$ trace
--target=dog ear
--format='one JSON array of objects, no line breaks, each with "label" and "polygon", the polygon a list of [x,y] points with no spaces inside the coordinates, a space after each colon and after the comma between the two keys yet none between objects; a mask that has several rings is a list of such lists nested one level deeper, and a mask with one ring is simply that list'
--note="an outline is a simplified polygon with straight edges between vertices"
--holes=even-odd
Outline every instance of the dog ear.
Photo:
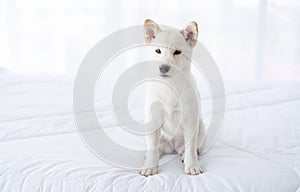
[{"label": "dog ear", "polygon": [[196,22],[194,21],[192,21],[188,23],[180,32],[184,37],[188,44],[193,47],[195,46],[197,42],[198,32],[198,26]]},{"label": "dog ear", "polygon": [[146,43],[150,43],[157,35],[161,30],[157,24],[153,21],[149,19],[146,19],[144,22],[144,27],[145,39]]}]

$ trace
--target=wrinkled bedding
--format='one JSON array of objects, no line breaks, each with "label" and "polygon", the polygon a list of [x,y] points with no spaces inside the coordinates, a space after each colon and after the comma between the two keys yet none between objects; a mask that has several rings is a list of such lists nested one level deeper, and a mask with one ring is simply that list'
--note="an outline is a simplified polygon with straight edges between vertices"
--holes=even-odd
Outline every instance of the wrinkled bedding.
[{"label": "wrinkled bedding", "polygon": [[[197,176],[188,176],[183,173],[183,166],[179,156],[172,161],[160,167],[159,174],[148,178],[140,176],[136,170],[129,170],[117,168],[102,161],[92,154],[84,144],[77,133],[72,110],[72,94],[73,84],[71,80],[55,76],[25,76],[6,73],[0,73],[0,192],[13,191],[20,192],[45,191],[49,192],[68,191],[76,192],[91,191],[280,191],[297,191],[300,183],[300,84],[291,82],[276,82],[226,83],[226,117],[217,142],[208,152],[199,158],[199,165],[205,170],[204,174]],[[97,113],[108,135],[117,142],[128,147],[145,146],[145,138],[131,135],[119,127],[113,119],[110,111],[109,94],[105,94],[102,88],[96,89],[95,105]],[[140,111],[143,110],[143,94],[138,94],[131,106],[131,112],[138,120],[143,118]],[[204,90],[201,94],[202,100],[202,111],[205,122],[209,122],[211,98]],[[199,84],[200,92],[205,89]]]}]

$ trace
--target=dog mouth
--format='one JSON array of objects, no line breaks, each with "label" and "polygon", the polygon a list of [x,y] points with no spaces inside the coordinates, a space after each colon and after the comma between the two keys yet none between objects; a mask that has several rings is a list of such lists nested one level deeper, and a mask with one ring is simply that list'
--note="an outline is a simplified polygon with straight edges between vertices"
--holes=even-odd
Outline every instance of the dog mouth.
[{"label": "dog mouth", "polygon": [[160,73],[160,76],[165,78],[166,77],[170,77],[172,76],[164,73]]}]

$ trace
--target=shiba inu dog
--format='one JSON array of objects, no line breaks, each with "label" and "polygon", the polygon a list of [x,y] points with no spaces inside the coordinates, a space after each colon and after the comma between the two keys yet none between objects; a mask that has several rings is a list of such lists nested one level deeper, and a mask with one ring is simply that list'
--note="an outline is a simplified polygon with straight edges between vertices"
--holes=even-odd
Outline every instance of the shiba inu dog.
[{"label": "shiba inu dog", "polygon": [[[156,115],[154,121],[156,131],[147,134],[147,145],[148,151],[145,158],[144,167],[140,169],[139,173],[144,176],[154,175],[158,173],[159,159],[161,155],[171,153],[181,153],[183,162],[185,166],[184,170],[186,174],[197,175],[203,172],[201,168],[197,165],[197,153],[200,154],[200,146],[205,132],[204,125],[200,116],[195,117],[190,114],[195,114],[194,102],[191,102],[191,96],[193,91],[193,87],[187,83],[182,73],[194,83],[191,71],[191,58],[193,47],[197,44],[198,30],[197,23],[193,21],[188,23],[182,30],[161,30],[159,26],[154,21],[147,19],[144,23],[145,40],[152,45],[156,60],[159,60],[157,68],[157,72],[158,76],[171,84],[176,89],[177,94],[167,86],[157,83],[148,83],[146,92],[146,102],[145,107],[148,112],[151,104],[158,101],[163,104],[165,112],[160,114],[159,110],[155,111]],[[196,117],[198,123],[196,127],[192,127]],[[150,119],[154,117],[149,114],[146,118]],[[201,103],[198,96],[198,103]],[[185,110],[179,107],[184,106]],[[181,99],[177,96],[179,95]]]}]

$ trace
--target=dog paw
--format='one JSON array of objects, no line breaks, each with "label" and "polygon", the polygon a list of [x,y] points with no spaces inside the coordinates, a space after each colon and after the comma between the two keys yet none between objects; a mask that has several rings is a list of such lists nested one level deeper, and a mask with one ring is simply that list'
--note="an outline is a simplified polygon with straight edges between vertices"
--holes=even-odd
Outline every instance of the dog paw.
[{"label": "dog paw", "polygon": [[185,168],[185,173],[189,175],[196,175],[204,173],[203,172],[203,170],[197,166],[190,166]]},{"label": "dog paw", "polygon": [[139,171],[140,175],[148,177],[147,176],[153,175],[158,173],[158,167],[154,167],[150,168],[143,168]]}]

